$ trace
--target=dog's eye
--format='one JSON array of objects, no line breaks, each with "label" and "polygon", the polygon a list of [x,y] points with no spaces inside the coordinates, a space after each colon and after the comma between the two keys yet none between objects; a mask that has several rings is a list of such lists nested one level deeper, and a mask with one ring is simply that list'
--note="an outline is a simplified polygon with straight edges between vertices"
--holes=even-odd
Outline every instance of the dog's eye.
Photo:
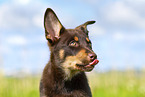
[{"label": "dog's eye", "polygon": [[76,47],[80,46],[79,45],[76,41],[71,41],[69,44],[69,46]]}]

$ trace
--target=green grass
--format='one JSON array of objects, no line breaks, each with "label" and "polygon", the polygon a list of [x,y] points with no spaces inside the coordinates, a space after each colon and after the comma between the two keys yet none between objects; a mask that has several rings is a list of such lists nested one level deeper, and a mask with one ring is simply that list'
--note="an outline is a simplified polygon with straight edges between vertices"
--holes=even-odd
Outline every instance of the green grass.
[{"label": "green grass", "polygon": [[[110,71],[112,72],[100,73],[93,73],[93,72],[88,74],[89,82],[90,86],[92,91],[93,97],[145,97],[145,72],[141,72],[129,71],[124,72]],[[35,77],[30,76],[22,78],[6,77],[0,75],[0,97],[39,97],[39,84],[40,76]]]},{"label": "green grass", "polygon": [[93,74],[89,76],[89,82],[92,90],[93,96],[94,97],[145,97],[145,73],[143,72],[138,73],[134,71],[119,72],[115,71],[110,71],[112,72],[105,73]]},{"label": "green grass", "polygon": [[31,77],[19,78],[5,77],[1,77],[0,80],[0,97],[39,97],[39,78],[41,77]]}]

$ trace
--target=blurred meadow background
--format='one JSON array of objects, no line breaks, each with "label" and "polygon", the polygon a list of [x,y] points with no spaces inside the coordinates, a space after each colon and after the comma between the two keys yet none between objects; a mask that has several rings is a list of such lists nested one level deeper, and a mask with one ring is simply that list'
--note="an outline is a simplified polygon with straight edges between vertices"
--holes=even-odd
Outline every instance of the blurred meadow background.
[{"label": "blurred meadow background", "polygon": [[92,72],[87,73],[93,96],[94,97],[145,97],[145,0],[0,0],[0,97],[39,97],[39,81],[41,77],[41,74],[45,65],[49,59],[49,49],[47,46],[47,42],[45,39],[43,24],[43,19],[46,8],[52,8],[56,13],[62,24],[67,28],[74,28],[79,25],[87,21],[92,20],[96,20],[96,23],[88,27],[90,39],[92,40],[93,45],[93,49],[96,53],[100,62],[99,63]]}]

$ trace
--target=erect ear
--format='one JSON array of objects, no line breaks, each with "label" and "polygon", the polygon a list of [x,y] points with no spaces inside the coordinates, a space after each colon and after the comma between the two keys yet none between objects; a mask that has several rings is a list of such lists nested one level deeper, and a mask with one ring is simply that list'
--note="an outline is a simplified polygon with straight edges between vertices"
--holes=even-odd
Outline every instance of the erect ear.
[{"label": "erect ear", "polygon": [[53,10],[51,8],[47,8],[45,13],[44,20],[45,34],[46,38],[52,46],[56,41],[58,41],[59,40],[62,29],[64,29],[64,28],[57,17]]},{"label": "erect ear", "polygon": [[96,22],[94,21],[88,21],[83,24],[77,27],[76,28],[76,29],[80,29],[88,35],[87,25],[94,24]]}]

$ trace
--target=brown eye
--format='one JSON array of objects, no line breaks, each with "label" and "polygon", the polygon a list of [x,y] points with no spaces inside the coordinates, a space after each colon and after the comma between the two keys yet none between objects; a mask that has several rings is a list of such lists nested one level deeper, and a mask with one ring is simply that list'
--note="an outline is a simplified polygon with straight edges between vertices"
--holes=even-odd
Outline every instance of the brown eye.
[{"label": "brown eye", "polygon": [[69,46],[76,47],[80,46],[79,45],[77,42],[73,41],[72,40],[69,44]]}]

